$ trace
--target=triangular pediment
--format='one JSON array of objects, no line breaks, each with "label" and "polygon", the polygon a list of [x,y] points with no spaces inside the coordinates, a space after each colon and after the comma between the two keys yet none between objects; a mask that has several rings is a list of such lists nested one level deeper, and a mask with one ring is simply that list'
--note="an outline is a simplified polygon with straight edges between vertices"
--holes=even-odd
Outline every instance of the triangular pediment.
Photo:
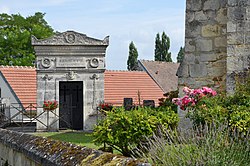
[{"label": "triangular pediment", "polygon": [[106,37],[102,40],[92,38],[80,33],[72,31],[65,31],[67,32],[59,33],[58,33],[51,37],[46,39],[38,39],[34,36],[32,36],[32,45],[106,45],[106,47],[109,43],[109,38],[108,36]]}]

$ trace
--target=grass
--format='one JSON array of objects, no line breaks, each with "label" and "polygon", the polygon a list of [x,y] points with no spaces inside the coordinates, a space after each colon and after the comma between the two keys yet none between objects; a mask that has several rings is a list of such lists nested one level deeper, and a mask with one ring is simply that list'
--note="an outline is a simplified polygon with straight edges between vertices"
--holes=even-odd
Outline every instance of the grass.
[{"label": "grass", "polygon": [[100,147],[95,145],[93,142],[93,138],[94,139],[91,133],[86,133],[82,132],[72,131],[71,130],[69,131],[51,132],[40,132],[34,133],[34,135],[48,138],[52,139],[57,140],[68,142],[78,145],[85,146],[89,148],[95,149],[99,149]]}]

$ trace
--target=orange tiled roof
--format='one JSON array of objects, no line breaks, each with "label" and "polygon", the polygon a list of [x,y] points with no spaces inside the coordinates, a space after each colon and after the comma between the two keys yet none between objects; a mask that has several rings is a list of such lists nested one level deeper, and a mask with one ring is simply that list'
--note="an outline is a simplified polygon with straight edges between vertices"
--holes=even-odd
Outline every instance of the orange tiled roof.
[{"label": "orange tiled roof", "polygon": [[[156,105],[158,105],[158,99],[163,97],[163,92],[161,89],[146,72],[136,71],[105,71],[105,77],[104,84],[105,88],[104,93],[105,102],[115,104],[113,105],[119,106],[123,104],[123,98],[133,98],[134,103],[138,105],[138,92],[140,92],[141,104],[143,100],[155,100]],[[36,103],[36,69],[32,67],[3,66],[0,66],[0,70],[22,103],[22,104],[29,103]]]},{"label": "orange tiled roof", "polygon": [[108,103],[111,103],[117,106],[121,106],[123,103],[123,98],[133,98],[133,102],[138,105],[138,92],[140,92],[141,103],[142,105],[142,100],[154,100],[156,105],[158,105],[158,99],[163,97],[163,92],[161,89],[154,81],[146,72],[138,71],[110,71],[106,70],[105,73],[105,77],[104,88],[105,86],[104,95],[104,101]]},{"label": "orange tiled roof", "polygon": [[0,66],[0,70],[11,87],[23,105],[31,104],[36,103],[36,87],[37,89],[36,82],[36,69],[33,67],[12,66]]}]

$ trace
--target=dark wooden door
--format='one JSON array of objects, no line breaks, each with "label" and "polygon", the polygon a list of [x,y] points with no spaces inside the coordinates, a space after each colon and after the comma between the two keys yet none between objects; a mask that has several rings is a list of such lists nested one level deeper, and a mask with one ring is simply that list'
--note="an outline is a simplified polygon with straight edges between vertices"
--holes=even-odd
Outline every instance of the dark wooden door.
[{"label": "dark wooden door", "polygon": [[77,81],[66,82],[62,81],[63,82],[59,82],[59,117],[60,115],[59,126],[61,128],[69,128],[77,130],[83,130],[83,82]]}]

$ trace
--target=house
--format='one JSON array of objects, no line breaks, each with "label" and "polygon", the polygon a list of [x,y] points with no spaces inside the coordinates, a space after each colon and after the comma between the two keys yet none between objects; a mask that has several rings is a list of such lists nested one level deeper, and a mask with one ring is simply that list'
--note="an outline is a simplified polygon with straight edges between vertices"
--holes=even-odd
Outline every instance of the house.
[{"label": "house", "polygon": [[[9,119],[11,116],[11,121],[15,120],[16,121],[24,120],[23,118],[23,114],[19,113],[24,110],[25,110],[30,113],[35,109],[36,105],[36,73],[35,68],[31,67],[27,67],[5,66],[0,66],[0,105],[1,103],[0,121],[5,121]],[[6,124],[2,123],[1,122],[0,126]]]},{"label": "house", "polygon": [[145,100],[154,100],[155,105],[158,105],[158,99],[163,97],[163,91],[146,72],[142,71],[112,71],[107,70],[105,71],[104,88],[104,101],[108,103],[111,103],[116,106],[120,106],[123,105],[123,99],[126,98],[132,98],[135,105],[142,105],[144,99]]},{"label": "house", "polygon": [[146,71],[151,77],[165,93],[172,91],[177,90],[178,86],[178,78],[176,75],[179,65],[179,63],[169,62],[156,61],[144,60],[139,60],[138,63],[139,69],[143,71]]},{"label": "house", "polygon": [[36,92],[37,88],[36,83],[36,69],[33,67],[29,67],[9,66],[0,66],[0,89],[1,95],[0,93],[1,98],[9,98],[10,102],[16,104],[21,103],[23,108],[31,104],[36,104]]},{"label": "house", "polygon": [[[112,71],[106,70],[104,73],[104,102],[113,104],[115,106],[122,106],[124,98],[132,98],[133,104],[138,105],[143,103],[143,100],[154,100],[155,105],[158,106],[158,99],[163,97],[163,91],[146,72],[142,71]],[[37,75],[36,68],[32,67],[12,66],[0,66],[0,79],[1,99],[5,98],[9,98],[11,104],[11,108],[6,112],[5,110],[5,116],[12,117],[15,119],[11,119],[17,121],[23,120],[20,111],[24,110],[29,111],[31,103],[35,108],[37,105]],[[60,115],[60,111],[63,107],[60,102],[59,111],[59,117]],[[43,116],[44,113],[37,113]],[[46,86],[41,87],[46,90]],[[37,108],[42,108],[39,104]],[[98,82],[96,82],[96,86],[98,86]],[[84,91],[81,95],[85,95]],[[72,80],[67,82],[72,83]],[[98,107],[98,103],[93,103],[97,105]],[[66,108],[71,109],[70,106]],[[97,101],[99,99],[94,99]],[[101,86],[96,88],[103,87]],[[81,92],[79,91],[74,93]],[[46,95],[46,93],[43,94]]]},{"label": "house", "polygon": [[[163,91],[146,72],[142,71],[116,71],[106,70],[104,74],[104,102],[110,103],[116,106],[123,106],[123,98],[132,98],[135,104],[142,104],[143,100],[154,100],[156,105],[158,105],[158,99],[163,97]],[[33,67],[11,66],[0,66],[0,80],[1,98],[10,98],[10,103],[21,103],[24,107],[30,104],[36,104],[36,93],[37,89],[36,84],[36,69]]]}]

